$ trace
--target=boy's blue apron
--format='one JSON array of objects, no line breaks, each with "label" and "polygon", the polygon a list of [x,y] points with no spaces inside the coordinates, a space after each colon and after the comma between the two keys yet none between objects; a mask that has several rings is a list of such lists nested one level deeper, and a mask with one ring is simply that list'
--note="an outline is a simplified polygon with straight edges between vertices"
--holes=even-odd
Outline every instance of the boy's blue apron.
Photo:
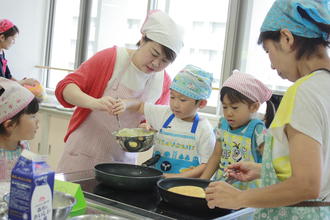
[{"label": "boy's blue apron", "polygon": [[[330,220],[330,206],[315,206],[313,207],[289,207],[267,208],[257,209],[255,214],[254,219],[270,220],[274,219],[285,220]],[[282,127],[291,122],[291,116],[295,101],[294,99],[296,94],[297,89],[301,83],[313,76],[315,74],[311,74],[300,79],[293,85],[288,89],[282,100],[275,117],[271,125],[271,129],[275,128],[274,129]],[[263,159],[261,173],[261,187],[264,187],[282,182],[279,178],[279,174],[277,174],[274,165],[276,158],[273,158],[273,152],[274,140],[271,136],[267,136],[264,149]],[[289,168],[285,170],[290,170],[286,176],[287,179],[289,174],[291,177],[291,168],[289,160],[289,157],[282,157],[287,158],[288,162],[286,163],[280,163],[283,164],[288,164]],[[308,200],[311,201],[322,201],[319,199],[314,200]]]},{"label": "boy's blue apron", "polygon": [[171,127],[170,124],[174,118],[174,113],[168,117],[168,118],[163,125],[158,134],[155,143],[153,156],[158,155],[157,154],[161,156],[157,163],[155,164],[155,168],[165,173],[179,173],[184,172],[196,166],[200,165],[200,157],[199,159],[196,143],[196,131],[198,126],[199,118],[197,113],[195,117],[190,132],[186,131],[178,130],[174,127]]},{"label": "boy's blue apron", "polygon": [[[223,180],[224,170],[228,165],[236,163],[240,161],[253,161],[258,162],[258,158],[256,150],[252,150],[255,139],[254,134],[255,129],[258,124],[264,124],[261,120],[257,119],[253,119],[243,128],[236,132],[230,130],[230,126],[226,119],[222,118],[220,122],[221,124],[221,132],[223,132],[223,140],[221,144],[222,150],[222,154],[219,166],[215,176],[215,180]],[[250,182],[236,182],[231,185],[243,190],[250,188],[255,188],[259,186],[258,180]],[[240,131],[245,130],[244,133]],[[255,148],[258,146],[254,146]]]}]

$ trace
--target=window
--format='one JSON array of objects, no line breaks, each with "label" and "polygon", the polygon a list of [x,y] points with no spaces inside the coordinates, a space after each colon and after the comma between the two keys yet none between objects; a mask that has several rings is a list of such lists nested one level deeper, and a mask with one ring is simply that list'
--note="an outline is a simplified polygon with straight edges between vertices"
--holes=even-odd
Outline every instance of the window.
[{"label": "window", "polygon": [[[166,12],[178,23],[184,27],[184,47],[175,61],[167,69],[172,78],[187,64],[192,64],[213,73],[214,78],[213,87],[218,89],[220,80],[224,46],[225,42],[226,27],[229,0],[202,0],[182,0],[176,1],[162,0],[158,0],[158,8]],[[209,111],[215,114],[215,108],[218,103],[218,96],[219,90],[213,90],[211,96],[208,101]]]},{"label": "window", "polygon": [[[140,31],[140,27],[145,17],[148,0],[93,0],[90,15],[84,13],[83,16],[90,16],[86,25],[80,28],[88,29],[89,34],[86,41],[86,45],[80,48],[78,42],[87,37],[82,35],[85,32],[78,32],[79,28],[79,16],[82,12],[80,10],[80,0],[73,0],[69,1],[63,0],[56,0],[54,9],[55,15],[53,21],[52,33],[51,40],[49,66],[62,69],[73,70],[79,66],[79,62],[77,53],[85,48],[87,54],[84,60],[90,57],[100,50],[111,47],[115,45],[119,46],[134,47],[141,37]],[[52,69],[48,71],[47,88],[54,89],[59,81],[64,78],[69,71],[64,71]],[[79,52],[84,54],[84,51]]]},{"label": "window", "polygon": [[[86,52],[85,60],[104,48],[108,48],[114,45],[135,48],[136,43],[141,39],[140,28],[146,15],[148,4],[155,8],[160,9],[166,12],[178,23],[184,26],[185,30],[185,37],[184,42],[185,46],[174,63],[170,65],[167,69],[172,78],[187,64],[193,64],[213,73],[215,79],[213,85],[214,88],[219,88],[221,66],[223,55],[229,1],[208,0],[204,1],[196,0],[183,0],[177,1],[161,0],[157,1],[145,0],[93,0],[90,15],[86,14],[80,16],[90,16],[87,25],[89,30],[85,48]],[[79,0],[70,1],[68,8],[64,7],[65,0],[56,0],[54,26],[52,39],[51,56],[50,66],[69,69],[73,69],[77,67],[77,58],[75,55],[79,49],[77,42],[83,37],[81,32],[78,36],[77,33],[79,22],[80,9]],[[48,79],[48,87],[55,88],[57,82],[65,76],[67,72],[51,70]],[[209,106],[213,107],[213,113],[218,103],[218,90],[214,90],[209,101]],[[60,42],[65,42],[65,48],[69,48],[69,53],[61,54],[63,47]],[[185,16],[181,16],[184,11]]]},{"label": "window", "polygon": [[[207,112],[218,113],[219,107],[219,89],[222,83],[231,73],[233,69],[237,68],[243,71],[254,75],[276,92],[285,90],[291,83],[278,77],[275,71],[270,68],[270,62],[262,47],[256,44],[261,23],[273,1],[256,0],[252,1],[206,0],[182,0],[178,1],[164,0],[90,0],[86,1],[72,0],[68,2],[64,0],[54,0],[55,4],[54,11],[52,43],[49,61],[49,66],[70,69],[75,69],[82,62],[101,50],[116,45],[131,48],[136,48],[136,44],[141,38],[140,28],[148,10],[159,9],[169,14],[175,21],[183,26],[185,31],[184,47],[175,61],[166,69],[172,78],[187,64],[193,64],[213,73],[214,79],[213,85],[214,89],[208,102]],[[48,76],[48,87],[53,88],[68,73],[64,71],[50,70]],[[83,7],[79,5],[87,2],[91,5]],[[77,58],[80,53],[84,53],[80,60]],[[85,24],[80,21],[87,18]],[[84,46],[78,44],[84,40]],[[89,31],[81,32],[81,28]],[[62,49],[66,48],[65,54]]]},{"label": "window", "polygon": [[94,28],[90,28],[89,42],[92,42],[93,44],[88,45],[88,57],[90,57],[98,51],[115,45],[124,47],[135,48],[136,43],[140,40],[141,37],[140,28],[145,18],[147,10],[148,0],[94,0],[92,7],[92,18],[89,26]]},{"label": "window", "polygon": [[[57,68],[68,69],[75,69],[75,58],[77,39],[78,27],[80,0],[72,0],[68,1],[64,0],[56,0],[54,10],[56,14],[53,21],[53,29],[51,39],[51,47],[49,59],[49,66]],[[53,89],[55,88],[57,83],[62,79],[63,79],[68,72],[66,71],[61,71],[52,69],[48,71],[47,83],[47,87]]]},{"label": "window", "polygon": [[248,44],[247,49],[242,55],[242,63],[241,70],[242,70],[254,76],[259,79],[263,82],[276,93],[281,93],[287,89],[292,83],[279,77],[276,71],[271,69],[271,64],[269,60],[268,56],[263,49],[262,46],[257,44],[258,39],[260,31],[259,31],[263,21],[264,16],[265,17],[268,10],[270,8],[274,1],[254,0],[252,9],[251,13],[251,22],[247,39],[246,38],[244,42]]}]

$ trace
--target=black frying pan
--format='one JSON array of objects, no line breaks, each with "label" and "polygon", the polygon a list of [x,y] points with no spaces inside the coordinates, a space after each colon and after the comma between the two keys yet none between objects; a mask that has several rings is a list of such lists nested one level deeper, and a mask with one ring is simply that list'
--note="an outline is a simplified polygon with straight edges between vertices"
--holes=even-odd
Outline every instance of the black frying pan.
[{"label": "black frying pan", "polygon": [[95,166],[95,179],[104,184],[113,188],[124,190],[138,191],[143,190],[151,190],[155,187],[158,180],[163,177],[163,173],[156,169],[148,167],[146,166],[154,164],[156,158],[152,158],[145,162],[143,166],[129,164],[115,163],[107,163],[99,164]]},{"label": "black frying pan", "polygon": [[156,183],[163,201],[173,206],[180,207],[191,211],[212,212],[216,212],[222,215],[228,214],[232,211],[228,209],[217,208],[213,209],[209,209],[207,205],[207,201],[203,198],[191,197],[168,191],[169,188],[177,186],[182,186],[186,185],[195,186],[201,187],[205,189],[211,181],[202,179],[188,178],[169,178],[165,179],[161,179]]}]

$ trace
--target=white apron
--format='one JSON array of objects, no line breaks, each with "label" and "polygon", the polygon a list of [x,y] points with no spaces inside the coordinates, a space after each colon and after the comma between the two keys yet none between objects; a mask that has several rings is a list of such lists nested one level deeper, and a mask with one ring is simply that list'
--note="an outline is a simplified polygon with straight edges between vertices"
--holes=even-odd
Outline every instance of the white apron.
[{"label": "white apron", "polygon": [[[104,111],[92,111],[83,123],[71,134],[67,140],[64,153],[58,164],[57,172],[71,172],[94,169],[94,166],[100,163],[118,162],[135,164],[137,153],[124,152],[116,141],[114,135],[113,137],[112,132],[119,129],[116,117]],[[147,80],[144,88],[138,91],[132,90],[120,82],[124,74],[137,68],[130,65],[130,64],[130,60],[129,58],[123,71],[119,73],[117,78],[109,81],[103,95],[104,96],[118,97],[124,99],[138,99],[142,101],[146,101],[148,95],[145,91],[149,90],[151,80],[154,75]],[[121,126],[121,128],[132,128],[137,127],[143,118],[141,114],[131,111],[127,111],[119,115]],[[154,102],[157,100],[147,100]]]}]

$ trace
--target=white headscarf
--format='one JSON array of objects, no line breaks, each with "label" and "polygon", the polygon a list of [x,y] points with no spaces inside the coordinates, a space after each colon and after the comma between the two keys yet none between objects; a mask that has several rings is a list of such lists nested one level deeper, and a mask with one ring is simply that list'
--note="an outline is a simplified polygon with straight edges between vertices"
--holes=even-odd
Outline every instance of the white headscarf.
[{"label": "white headscarf", "polygon": [[159,10],[149,11],[144,23],[141,28],[141,33],[146,35],[146,37],[172,50],[177,54],[178,54],[183,46],[183,28],[174,22],[167,14]]},{"label": "white headscarf", "polygon": [[7,78],[0,77],[0,86],[1,90],[3,87],[4,91],[0,96],[0,124],[5,121],[11,118],[17,114],[25,108],[33,99],[35,97],[32,92],[15,81],[6,79]]}]

